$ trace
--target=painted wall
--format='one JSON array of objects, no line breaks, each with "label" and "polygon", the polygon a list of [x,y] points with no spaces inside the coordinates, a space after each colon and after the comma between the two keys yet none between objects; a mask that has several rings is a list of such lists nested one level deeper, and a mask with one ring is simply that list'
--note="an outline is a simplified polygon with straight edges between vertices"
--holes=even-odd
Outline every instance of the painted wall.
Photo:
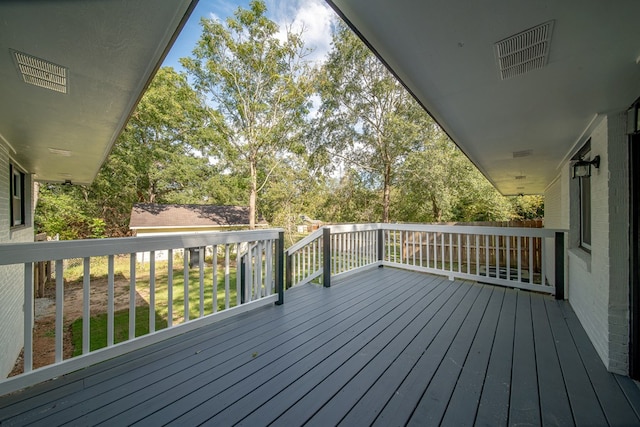
[{"label": "painted wall", "polygon": [[[23,281],[24,269],[22,265],[17,266],[0,266],[0,340],[2,351],[0,351],[0,375],[3,379],[10,373],[23,346],[23,308],[24,298]],[[27,209],[25,221],[26,219],[27,226],[12,228],[10,224],[10,205],[9,168],[10,160],[8,150],[0,144],[0,243],[32,242],[34,238],[33,223],[33,209]],[[31,176],[27,175],[25,185],[25,195],[32,208],[34,193],[32,189],[32,181]]]},{"label": "painted wall", "polygon": [[624,113],[604,116],[591,134],[591,157],[601,155],[600,169],[593,169],[591,179],[592,245],[591,254],[579,247],[580,231],[579,194],[578,180],[571,179],[569,161],[562,167],[558,179],[548,187],[545,193],[545,228],[568,228],[568,299],[605,365],[611,371],[624,374],[628,373],[628,253],[628,157],[625,130],[626,117]]}]

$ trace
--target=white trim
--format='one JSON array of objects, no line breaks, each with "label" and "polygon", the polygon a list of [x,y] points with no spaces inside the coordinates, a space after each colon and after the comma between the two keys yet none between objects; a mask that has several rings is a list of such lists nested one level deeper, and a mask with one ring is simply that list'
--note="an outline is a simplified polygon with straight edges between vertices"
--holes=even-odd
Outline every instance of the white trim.
[{"label": "white trim", "polygon": [[386,266],[413,271],[430,273],[435,275],[447,277],[451,280],[458,279],[464,279],[482,283],[492,284],[501,286],[545,293],[553,295],[555,292],[555,287],[542,285],[531,284],[492,277],[464,273],[453,271],[443,270],[398,263],[383,261],[381,265]]},{"label": "white trim", "polygon": [[[174,229],[205,228],[220,228],[243,227],[249,227],[249,224],[226,225],[214,224],[209,225],[184,225],[162,226],[155,226],[133,227],[129,227],[130,229],[135,231],[139,230],[158,229]],[[256,224],[256,227],[265,228],[269,226],[268,224]]]},{"label": "white trim", "polygon": [[595,114],[587,126],[573,144],[556,168],[556,170],[561,170],[562,166],[572,158],[576,154],[592,135],[594,131],[599,125],[606,116],[607,115],[601,114]]},{"label": "white trim", "polygon": [[141,236],[135,237],[57,241],[30,243],[20,243],[0,244],[0,265],[6,265],[73,258],[79,258],[117,254],[127,254],[157,250],[178,249],[252,241],[278,239],[282,229],[270,229],[268,230],[256,230],[200,233],[196,234],[177,234],[157,236]]},{"label": "white trim", "polygon": [[68,359],[58,364],[48,366],[34,370],[27,374],[0,380],[0,396],[25,388],[92,365],[165,340],[225,319],[237,314],[243,313],[276,302],[279,296],[275,294],[264,298],[227,309],[210,315],[206,317],[193,320],[186,323],[169,328],[105,348],[94,351],[88,354]]}]

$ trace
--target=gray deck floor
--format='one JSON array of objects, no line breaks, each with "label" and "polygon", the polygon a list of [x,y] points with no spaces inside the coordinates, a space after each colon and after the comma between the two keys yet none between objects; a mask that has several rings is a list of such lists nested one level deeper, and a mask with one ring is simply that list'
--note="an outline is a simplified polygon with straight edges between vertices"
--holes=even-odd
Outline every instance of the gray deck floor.
[{"label": "gray deck floor", "polygon": [[266,307],[240,315],[0,399],[0,424],[5,425],[165,425],[309,425],[318,426],[341,425],[453,425],[639,425],[640,391],[630,379],[606,372],[568,303],[532,293],[386,268],[365,271],[325,289],[310,284],[287,292],[285,305]]}]

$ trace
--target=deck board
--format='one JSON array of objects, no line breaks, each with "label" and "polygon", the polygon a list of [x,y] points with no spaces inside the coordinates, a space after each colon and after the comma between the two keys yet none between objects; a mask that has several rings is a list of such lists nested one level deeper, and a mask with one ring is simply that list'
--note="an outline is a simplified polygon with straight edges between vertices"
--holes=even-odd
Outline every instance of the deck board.
[{"label": "deck board", "polygon": [[330,290],[311,284],[287,291],[284,306],[262,307],[218,322],[0,399],[0,424],[4,425],[154,425],[232,425],[369,425],[502,425],[522,423],[549,425],[639,425],[640,391],[631,379],[607,373],[569,305],[538,294],[388,268],[364,271],[347,278],[335,280]]}]

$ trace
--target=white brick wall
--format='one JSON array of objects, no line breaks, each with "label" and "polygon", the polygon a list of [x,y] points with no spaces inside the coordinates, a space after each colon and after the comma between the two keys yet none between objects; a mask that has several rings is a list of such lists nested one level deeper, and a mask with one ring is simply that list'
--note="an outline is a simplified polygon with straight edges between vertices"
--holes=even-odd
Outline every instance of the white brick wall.
[{"label": "white brick wall", "polygon": [[626,374],[628,370],[628,245],[628,156],[624,114],[611,114],[601,121],[591,135],[591,157],[601,155],[600,169],[592,169],[591,185],[592,235],[592,246],[590,254],[579,248],[579,206],[577,202],[577,181],[570,178],[570,167],[568,163],[563,166],[560,178],[545,191],[545,226],[549,228],[570,228],[568,267],[568,297],[571,304],[602,360],[610,371]]},{"label": "white brick wall", "polygon": [[609,322],[609,369],[615,372],[628,373],[629,315],[629,232],[629,171],[628,138],[625,131],[626,127],[626,114],[609,115],[607,154],[608,162],[609,220],[609,288],[608,318]]},{"label": "white brick wall", "polygon": [[[13,367],[16,359],[23,346],[23,302],[24,298],[23,285],[23,266],[0,266],[0,377],[6,377]],[[12,230],[10,226],[9,204],[9,164],[10,160],[7,152],[4,147],[0,144],[0,243],[12,243],[33,241],[34,232],[32,226],[24,227]],[[25,197],[32,199],[33,195],[31,188],[31,177],[27,176]],[[33,211],[26,213],[28,223],[32,225]]]}]

